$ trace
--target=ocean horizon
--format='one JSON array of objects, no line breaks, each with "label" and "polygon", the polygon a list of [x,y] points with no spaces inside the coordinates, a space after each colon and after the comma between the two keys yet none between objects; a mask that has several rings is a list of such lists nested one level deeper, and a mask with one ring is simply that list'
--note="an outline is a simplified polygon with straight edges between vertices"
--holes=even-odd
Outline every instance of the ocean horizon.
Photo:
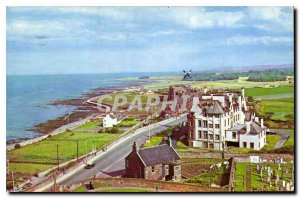
[{"label": "ocean horizon", "polygon": [[[140,81],[138,78],[144,75],[154,76],[165,75],[172,75],[177,74],[174,72],[151,72],[147,73],[116,73],[94,74],[49,74],[27,75],[6,75],[6,108],[6,141],[28,138],[34,138],[43,134],[27,130],[37,124],[56,118],[69,113],[74,110],[74,107],[61,105],[57,106],[49,105],[49,103],[54,101],[74,98],[79,97],[95,88],[104,87],[124,87],[129,86]],[[137,78],[128,80],[124,78]]]}]

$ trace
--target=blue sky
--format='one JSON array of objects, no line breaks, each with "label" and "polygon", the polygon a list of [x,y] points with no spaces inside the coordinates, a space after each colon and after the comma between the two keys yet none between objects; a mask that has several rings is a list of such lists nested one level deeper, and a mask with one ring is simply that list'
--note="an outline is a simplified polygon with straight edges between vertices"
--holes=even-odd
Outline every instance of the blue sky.
[{"label": "blue sky", "polygon": [[238,67],[255,65],[286,64],[293,63],[293,10],[289,7],[8,7],[7,12],[7,74],[51,74],[74,73],[93,73],[130,72],[178,71],[191,68],[195,71],[224,67]]}]

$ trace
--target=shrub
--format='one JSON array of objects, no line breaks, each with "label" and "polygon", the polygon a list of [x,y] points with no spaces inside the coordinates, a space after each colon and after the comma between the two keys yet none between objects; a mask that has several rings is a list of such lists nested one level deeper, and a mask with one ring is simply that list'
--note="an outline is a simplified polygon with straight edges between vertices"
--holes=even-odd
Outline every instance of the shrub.
[{"label": "shrub", "polygon": [[66,132],[71,132],[71,130],[70,129],[66,129]]},{"label": "shrub", "polygon": [[18,142],[17,144],[15,144],[14,148],[17,149],[21,148],[21,146]]}]

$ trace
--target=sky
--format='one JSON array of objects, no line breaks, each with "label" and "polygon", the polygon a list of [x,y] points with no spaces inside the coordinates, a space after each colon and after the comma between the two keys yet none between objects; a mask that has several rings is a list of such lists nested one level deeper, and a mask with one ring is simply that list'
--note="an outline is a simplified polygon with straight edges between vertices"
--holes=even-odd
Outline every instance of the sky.
[{"label": "sky", "polygon": [[293,57],[294,40],[293,35],[293,9],[289,7],[8,7],[6,23],[7,75],[50,74],[103,73],[126,72],[150,72],[190,70],[199,71],[216,68],[280,64],[290,64],[294,62]]}]

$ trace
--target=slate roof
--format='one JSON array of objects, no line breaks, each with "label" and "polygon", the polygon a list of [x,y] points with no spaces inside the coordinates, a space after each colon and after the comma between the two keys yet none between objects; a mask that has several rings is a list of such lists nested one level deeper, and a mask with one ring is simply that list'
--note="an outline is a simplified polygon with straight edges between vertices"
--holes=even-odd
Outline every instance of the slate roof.
[{"label": "slate roof", "polygon": [[109,114],[109,115],[111,119],[115,119],[117,117],[113,114]]},{"label": "slate roof", "polygon": [[159,145],[157,146],[139,149],[138,152],[139,156],[146,166],[152,166],[160,164],[170,164],[174,159],[175,161],[180,159],[180,157],[173,148],[166,144],[162,144],[164,145]]},{"label": "slate roof", "polygon": [[222,106],[219,102],[214,100],[208,99],[209,100],[204,100],[200,101],[201,108],[204,110],[205,109],[206,109],[208,114],[223,114],[224,112],[224,110]]},{"label": "slate roof", "polygon": [[261,133],[263,129],[261,127],[257,122],[251,122],[250,127],[250,133],[255,134]]}]

